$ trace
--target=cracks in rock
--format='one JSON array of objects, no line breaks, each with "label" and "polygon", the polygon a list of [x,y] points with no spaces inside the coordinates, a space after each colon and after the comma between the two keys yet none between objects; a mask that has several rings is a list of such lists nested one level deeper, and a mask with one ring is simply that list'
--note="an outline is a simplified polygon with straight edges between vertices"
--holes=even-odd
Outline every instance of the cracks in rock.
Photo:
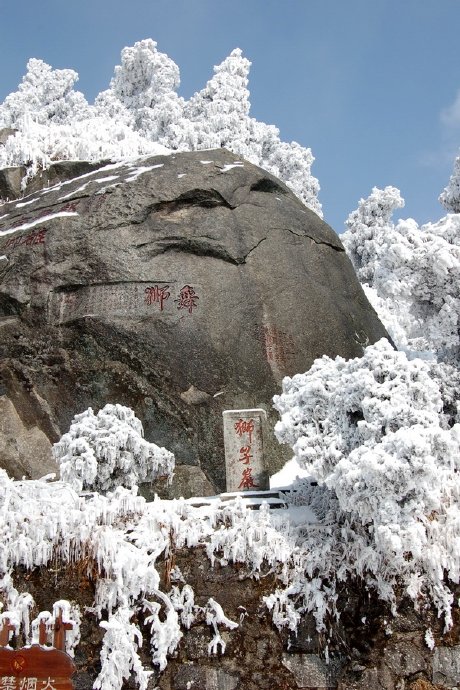
[{"label": "cracks in rock", "polygon": [[164,240],[160,240],[134,245],[138,248],[143,248],[152,245],[149,251],[151,257],[155,257],[169,252],[184,253],[192,254],[196,256],[210,257],[218,259],[230,264],[238,266],[245,264],[247,259],[267,237],[262,238],[242,256],[235,256],[220,244],[213,244],[211,237],[203,235],[192,238],[176,237],[170,237]]},{"label": "cracks in rock", "polygon": [[336,245],[331,242],[324,240],[320,240],[306,233],[298,233],[288,228],[277,228],[275,229],[287,231],[296,236],[303,238],[307,238],[313,241],[315,244],[328,246],[338,252],[345,252],[344,248]]},{"label": "cracks in rock", "polygon": [[244,259],[242,263],[246,263],[246,261],[251,254],[260,246],[262,242],[266,241],[268,239],[267,237],[263,237],[250,249],[244,257]]},{"label": "cracks in rock", "polygon": [[[136,249],[141,249],[146,248],[152,258],[169,252],[184,253],[192,254],[196,256],[212,257],[237,266],[245,264],[247,260],[268,237],[265,236],[260,239],[242,256],[235,256],[212,237],[208,235],[202,235],[191,238],[185,238],[182,236],[171,236],[164,239],[148,241],[134,245]],[[311,239],[315,244],[327,246],[338,252],[344,252],[344,249],[324,240],[320,240],[307,234],[299,233],[284,227],[275,227],[270,230],[276,230],[287,231],[298,237]]]},{"label": "cracks in rock", "polygon": [[220,206],[233,210],[235,206],[231,205],[222,195],[221,193],[214,189],[204,189],[196,188],[179,195],[176,199],[161,201],[150,206],[150,211],[164,215],[169,215],[191,207],[212,208]]},{"label": "cracks in rock", "polygon": [[244,258],[234,257],[221,245],[214,245],[209,242],[204,242],[198,238],[181,238],[171,238],[154,242],[150,254],[153,257],[161,255],[170,252],[185,253],[192,254],[196,256],[205,256],[219,259],[228,263],[235,265],[239,265],[244,262]]},{"label": "cracks in rock", "polygon": [[254,191],[266,193],[274,193],[286,195],[288,192],[285,188],[273,180],[265,177],[260,179],[256,182],[251,185],[250,191]]}]

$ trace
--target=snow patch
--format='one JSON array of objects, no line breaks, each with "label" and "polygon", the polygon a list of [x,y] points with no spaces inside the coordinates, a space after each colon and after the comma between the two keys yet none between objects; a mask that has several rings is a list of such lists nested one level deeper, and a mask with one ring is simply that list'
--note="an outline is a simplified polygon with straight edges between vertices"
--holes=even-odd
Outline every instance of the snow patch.
[{"label": "snow patch", "polygon": [[145,166],[141,166],[134,168],[133,172],[126,178],[126,182],[132,182],[136,180],[139,176],[146,172],[156,169],[164,167],[164,164],[155,164],[157,165]]},{"label": "snow patch", "polygon": [[244,164],[241,162],[236,162],[232,164],[227,164],[221,168],[221,172],[224,173],[234,168],[240,168],[244,167]]},{"label": "snow patch", "polygon": [[37,200],[36,198],[28,201],[23,202],[19,202],[15,204],[15,208],[21,208],[25,206],[29,205],[36,202]]},{"label": "snow patch", "polygon": [[75,217],[79,215],[77,212],[61,211],[62,212],[53,213],[39,218],[33,221],[27,222],[19,226],[0,231],[0,236],[3,236],[17,232],[30,229],[36,226],[57,218],[70,217]]}]

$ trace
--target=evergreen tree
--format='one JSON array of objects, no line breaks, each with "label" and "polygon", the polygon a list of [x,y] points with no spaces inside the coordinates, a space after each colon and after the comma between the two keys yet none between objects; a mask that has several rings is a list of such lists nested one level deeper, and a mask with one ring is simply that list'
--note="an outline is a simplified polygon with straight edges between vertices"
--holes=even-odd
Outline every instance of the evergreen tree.
[{"label": "evergreen tree", "polygon": [[439,200],[444,207],[450,212],[455,213],[460,213],[460,157],[456,157],[454,164],[454,169],[448,184],[440,195]]},{"label": "evergreen tree", "polygon": [[7,127],[21,127],[24,117],[27,113],[33,121],[40,124],[69,124],[73,121],[86,118],[89,114],[89,106],[82,93],[73,90],[74,85],[78,79],[78,74],[70,69],[56,70],[41,60],[35,59],[30,59],[27,64],[27,72],[18,88],[17,92],[11,93],[0,107],[0,126]]},{"label": "evergreen tree", "polygon": [[54,456],[60,466],[61,479],[70,483],[77,491],[88,489],[104,492],[121,486],[130,487],[144,481],[151,481],[160,474],[172,475],[174,464],[174,457],[172,453],[144,440],[142,424],[131,409],[118,404],[108,404],[95,415],[91,407],[74,417],[69,430],[53,447]]}]

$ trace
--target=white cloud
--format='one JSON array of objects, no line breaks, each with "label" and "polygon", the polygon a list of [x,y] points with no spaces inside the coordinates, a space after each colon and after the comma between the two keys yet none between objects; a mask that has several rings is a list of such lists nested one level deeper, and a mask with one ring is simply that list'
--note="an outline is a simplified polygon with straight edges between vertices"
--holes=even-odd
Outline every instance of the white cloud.
[{"label": "white cloud", "polygon": [[455,128],[460,127],[460,89],[457,93],[456,97],[452,104],[441,111],[440,116],[441,123],[445,126],[449,128]]},{"label": "white cloud", "polygon": [[435,169],[447,176],[450,175],[451,168],[454,160],[459,155],[460,133],[460,90],[459,88],[451,104],[441,109],[439,113],[440,135],[437,146],[433,141],[434,146],[421,151],[418,157],[418,162],[421,167]]}]

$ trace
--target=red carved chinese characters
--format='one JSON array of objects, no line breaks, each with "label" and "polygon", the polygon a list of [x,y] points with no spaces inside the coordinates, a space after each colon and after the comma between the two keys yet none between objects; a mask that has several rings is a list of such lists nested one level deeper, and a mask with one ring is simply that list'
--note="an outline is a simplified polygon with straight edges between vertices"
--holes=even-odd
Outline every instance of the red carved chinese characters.
[{"label": "red carved chinese characters", "polygon": [[193,309],[197,307],[197,301],[199,298],[196,294],[194,288],[189,285],[186,285],[180,290],[179,297],[175,302],[179,302],[177,307],[179,310],[186,309],[192,315]]},{"label": "red carved chinese characters", "polygon": [[249,445],[241,448],[240,449],[240,455],[239,462],[241,462],[246,465],[250,464],[250,461],[253,456],[249,453],[251,453],[251,446]]},{"label": "red carved chinese characters", "polygon": [[78,203],[77,201],[70,201],[62,207],[59,211],[60,212],[76,212],[76,210]]},{"label": "red carved chinese characters", "polygon": [[242,479],[238,489],[243,489],[258,488],[258,485],[255,484],[252,475],[252,467],[247,467],[249,468],[244,469],[242,475]]},{"label": "red carved chinese characters", "polygon": [[252,444],[252,434],[254,430],[254,419],[244,420],[241,418],[234,424],[234,428],[238,436],[241,438],[243,434],[248,433],[249,437],[249,443]]},{"label": "red carved chinese characters", "polygon": [[168,300],[170,296],[170,292],[168,292],[169,286],[170,285],[162,286],[155,285],[145,288],[145,300],[148,305],[159,304],[160,308],[160,311],[163,311],[164,302]]},{"label": "red carved chinese characters", "polygon": [[271,326],[264,326],[262,330],[262,334],[265,348],[266,356],[268,362],[281,367],[286,367],[294,354],[294,341],[291,335],[279,330],[275,327]]},{"label": "red carved chinese characters", "polygon": [[46,229],[41,229],[41,230],[30,233],[26,235],[11,238],[2,246],[2,250],[10,249],[13,250],[20,246],[24,245],[29,246],[39,244],[44,244],[45,240]]},{"label": "red carved chinese characters", "polygon": [[71,201],[64,204],[57,212],[54,208],[46,207],[34,212],[30,212],[29,215],[22,215],[12,223],[8,224],[8,228],[17,228],[32,223],[36,223],[39,219],[48,217],[52,218],[57,217],[62,213],[77,213],[76,210],[78,203],[77,201]]},{"label": "red carved chinese characters", "polygon": [[[159,304],[161,312],[164,308],[164,304],[169,298],[171,294],[169,291],[170,287],[169,285],[163,286],[157,284],[146,288],[145,289],[145,300],[148,305]],[[190,285],[186,285],[180,290],[178,299],[173,300],[177,305],[177,310],[187,310],[189,314],[192,314],[194,309],[197,307],[197,301],[199,298],[194,288]]]},{"label": "red carved chinese characters", "polygon": [[247,442],[247,444],[240,447],[238,461],[247,467],[242,470],[241,480],[238,488],[243,490],[247,489],[258,488],[258,484],[255,483],[252,475],[253,469],[250,465],[253,458],[251,451],[252,439],[255,427],[255,422],[253,418],[245,419],[241,418],[233,424],[236,435],[241,439],[244,435]]}]

